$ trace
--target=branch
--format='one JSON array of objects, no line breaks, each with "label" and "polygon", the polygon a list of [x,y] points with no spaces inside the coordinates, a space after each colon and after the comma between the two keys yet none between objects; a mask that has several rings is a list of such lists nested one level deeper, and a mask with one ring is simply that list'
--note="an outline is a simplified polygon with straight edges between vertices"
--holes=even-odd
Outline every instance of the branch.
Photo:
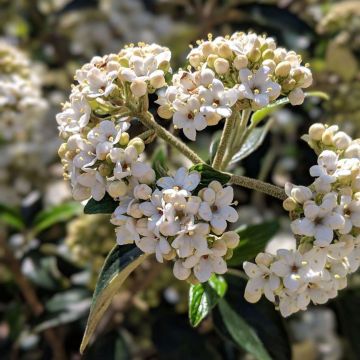
[{"label": "branch", "polygon": [[153,129],[158,136],[174,147],[188,158],[195,164],[204,163],[204,162],[197,154],[181,141],[155,121],[153,115],[149,112],[145,112],[147,113],[134,114],[139,120],[143,124],[150,129]]},{"label": "branch", "polygon": [[230,183],[261,192],[284,201],[287,197],[287,196],[283,188],[264,182],[260,180],[250,178],[245,176],[241,176],[230,174],[231,178],[229,182]]}]

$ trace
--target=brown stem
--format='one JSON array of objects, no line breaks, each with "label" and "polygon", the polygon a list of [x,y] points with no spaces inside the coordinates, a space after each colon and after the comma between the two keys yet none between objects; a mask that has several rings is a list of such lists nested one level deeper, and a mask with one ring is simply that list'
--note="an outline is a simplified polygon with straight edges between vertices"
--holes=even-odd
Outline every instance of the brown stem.
[{"label": "brown stem", "polygon": [[[14,255],[12,251],[8,246],[6,242],[5,235],[2,233],[0,233],[0,245],[3,250],[4,254],[4,261],[7,265],[11,271],[20,290],[26,302],[30,308],[33,314],[37,317],[41,315],[44,311],[44,308],[30,282],[26,278],[23,274],[21,270],[21,266],[19,261]],[[53,359],[58,360],[65,360],[67,357],[61,342],[54,329],[44,329],[44,335],[47,341],[52,349],[53,355]]]}]

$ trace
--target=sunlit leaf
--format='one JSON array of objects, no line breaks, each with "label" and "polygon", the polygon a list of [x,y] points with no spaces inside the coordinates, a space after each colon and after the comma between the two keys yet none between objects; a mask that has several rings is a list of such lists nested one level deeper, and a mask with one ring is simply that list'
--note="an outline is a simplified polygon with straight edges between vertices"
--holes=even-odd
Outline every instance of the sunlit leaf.
[{"label": "sunlit leaf", "polygon": [[189,291],[189,316],[190,324],[195,327],[199,325],[202,320],[209,314],[212,309],[225,294],[227,287],[227,285],[223,277],[219,277],[214,275],[205,283],[200,283],[195,285],[191,285]]},{"label": "sunlit leaf", "polygon": [[111,303],[113,297],[119,290],[123,283],[133,270],[134,270],[145,260],[146,256],[139,248],[133,245],[125,245],[121,246],[117,245],[111,251],[105,261],[99,276],[94,293],[89,316],[84,336],[80,348],[81,353],[85,350],[95,330],[98,323],[106,310]]},{"label": "sunlit leaf", "polygon": [[275,235],[279,228],[279,225],[277,221],[269,221],[260,224],[244,226],[236,230],[240,237],[240,241],[238,247],[234,249],[233,256],[228,262],[228,266],[236,266],[241,265],[244,261],[248,261],[253,259],[259,252],[263,251],[266,245],[271,238]]},{"label": "sunlit leaf", "polygon": [[25,226],[25,225],[22,218],[20,214],[17,210],[10,207],[4,204],[0,204],[0,223],[7,225],[17,230],[22,230]]}]

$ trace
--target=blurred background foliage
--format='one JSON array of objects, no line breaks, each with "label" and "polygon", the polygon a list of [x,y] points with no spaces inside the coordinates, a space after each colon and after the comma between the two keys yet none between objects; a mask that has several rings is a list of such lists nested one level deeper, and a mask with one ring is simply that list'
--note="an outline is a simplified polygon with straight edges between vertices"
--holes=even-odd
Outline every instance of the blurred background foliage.
[{"label": "blurred background foliage", "polygon": [[[327,92],[332,99],[326,103],[308,99],[303,106],[291,109],[283,108],[272,115],[274,122],[269,136],[261,147],[233,170],[283,186],[286,181],[309,184],[307,169],[317,159],[299,138],[314,120],[335,123],[357,138],[360,134],[360,1],[294,0],[46,0],[0,0],[0,40],[19,48],[10,64],[23,55],[31,63],[25,64],[39,91],[36,112],[24,113],[20,110],[10,114],[22,124],[31,124],[31,129],[15,128],[13,138],[6,137],[10,128],[9,115],[2,108],[0,117],[0,359],[80,359],[78,351],[98,272],[115,239],[112,226],[105,215],[82,215],[82,205],[72,202],[67,184],[62,180],[62,171],[56,152],[59,143],[54,116],[69,93],[74,71],[94,56],[119,51],[124,44],[137,41],[158,42],[169,47],[173,53],[173,68],[184,66],[188,45],[211,32],[216,35],[252,30],[275,37],[280,45],[297,51],[311,64],[315,79],[313,88]],[[252,359],[223,336],[224,330],[217,310],[196,329],[189,327],[187,316],[187,284],[173,279],[170,267],[149,260],[133,274],[116,297],[97,330],[96,339],[85,354],[84,359]],[[242,279],[233,274],[226,277],[231,286],[226,296],[229,301],[254,328],[274,359],[359,359],[360,299],[359,281],[355,273],[348,290],[343,291],[337,300],[284,320],[266,302],[254,305],[245,302],[242,295],[244,287]],[[266,246],[273,252],[280,246],[290,248],[295,245],[289,231],[289,222],[281,208],[261,195],[238,189],[240,225],[272,221],[278,230]],[[196,144],[191,144],[202,157],[208,157],[208,147],[213,134],[208,131],[201,133]],[[0,50],[0,79],[8,70],[4,51]],[[181,162],[168,153],[169,161]],[[235,274],[242,268],[234,264]],[[156,148],[150,146],[149,157]]]}]

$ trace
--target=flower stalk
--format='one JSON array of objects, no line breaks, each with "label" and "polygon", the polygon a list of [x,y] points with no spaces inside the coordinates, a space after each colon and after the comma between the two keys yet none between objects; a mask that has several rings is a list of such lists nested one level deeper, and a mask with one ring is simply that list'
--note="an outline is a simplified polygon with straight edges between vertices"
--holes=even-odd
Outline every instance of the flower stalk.
[{"label": "flower stalk", "polygon": [[287,196],[283,188],[255,179],[244,176],[230,174],[231,178],[229,182],[230,183],[261,192],[281,200],[286,200]]},{"label": "flower stalk", "polygon": [[174,147],[189,159],[195,164],[204,163],[204,162],[197,154],[181,141],[168,131],[156,122],[152,114],[148,111],[143,113],[137,114],[135,115],[143,125],[150,129],[154,130],[157,136],[158,136]]}]

